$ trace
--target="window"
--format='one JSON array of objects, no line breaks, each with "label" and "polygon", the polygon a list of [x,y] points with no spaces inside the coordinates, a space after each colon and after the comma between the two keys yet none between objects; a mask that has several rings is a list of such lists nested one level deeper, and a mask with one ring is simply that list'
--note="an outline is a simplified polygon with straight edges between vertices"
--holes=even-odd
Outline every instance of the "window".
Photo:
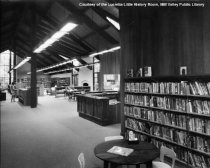
[{"label": "window", "polygon": [[[10,69],[10,51],[8,50],[6,51],[5,51],[1,53],[0,54],[0,82],[3,87],[7,87],[9,83],[9,73],[8,73]],[[14,54],[15,53],[11,52],[11,67],[13,67]],[[11,81],[13,81],[14,75],[13,77],[13,73],[11,73]]]},{"label": "window", "polygon": [[100,63],[96,63],[96,62],[100,61],[95,58],[94,59],[93,74],[93,88],[95,91],[99,91],[99,81],[100,67]]}]

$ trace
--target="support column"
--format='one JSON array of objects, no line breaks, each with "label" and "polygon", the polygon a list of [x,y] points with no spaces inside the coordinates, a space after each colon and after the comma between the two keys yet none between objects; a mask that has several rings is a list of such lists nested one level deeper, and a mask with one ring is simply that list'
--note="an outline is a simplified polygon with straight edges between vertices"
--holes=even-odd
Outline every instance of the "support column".
[{"label": "support column", "polygon": [[[16,71],[17,73],[16,69],[13,69],[13,82],[16,82],[16,78],[17,74]],[[16,64],[16,58],[17,60],[16,50],[14,50],[14,54],[13,63],[14,67]]]},{"label": "support column", "polygon": [[11,69],[11,52],[10,50],[9,63],[9,86],[11,83],[11,72],[12,74]]},{"label": "support column", "polygon": [[37,106],[37,90],[36,86],[37,84],[36,69],[36,54],[32,53],[34,52],[32,50],[31,57],[31,84],[30,82],[31,88],[31,108],[36,108]]},{"label": "support column", "polygon": [[30,4],[31,12],[31,24],[32,22],[31,27],[31,84],[30,82],[31,88],[31,108],[36,108],[37,106],[37,86],[36,88],[37,82],[36,70],[37,64],[37,57],[35,53],[33,53],[34,47],[36,44],[35,45],[36,28],[36,12],[34,12],[35,9],[33,8],[36,8],[36,5],[31,2]]}]

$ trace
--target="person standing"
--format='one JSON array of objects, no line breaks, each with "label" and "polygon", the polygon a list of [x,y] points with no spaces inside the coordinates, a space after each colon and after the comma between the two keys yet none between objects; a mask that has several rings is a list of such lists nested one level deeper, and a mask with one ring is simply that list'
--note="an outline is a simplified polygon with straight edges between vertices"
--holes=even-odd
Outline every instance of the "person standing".
[{"label": "person standing", "polygon": [[16,91],[17,91],[16,88],[15,82],[12,82],[12,85],[10,86],[11,96],[11,102],[14,101],[15,103],[16,94],[17,96]]}]

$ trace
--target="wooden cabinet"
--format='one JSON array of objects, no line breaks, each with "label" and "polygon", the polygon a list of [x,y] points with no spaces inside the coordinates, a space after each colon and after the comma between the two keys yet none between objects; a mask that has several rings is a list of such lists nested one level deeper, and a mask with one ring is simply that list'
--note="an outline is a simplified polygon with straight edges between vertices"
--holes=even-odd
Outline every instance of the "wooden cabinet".
[{"label": "wooden cabinet", "polygon": [[77,98],[77,103],[78,101],[77,107],[78,113],[79,111],[79,116],[85,118],[94,122],[100,125],[107,125],[117,123],[121,122],[120,121],[120,105],[119,103],[110,105],[109,103],[110,99],[107,97],[102,97],[91,95],[78,95]]},{"label": "wooden cabinet", "polygon": [[30,89],[19,89],[19,102],[26,106],[30,106],[31,102],[31,96],[30,98],[31,93],[30,95]]}]

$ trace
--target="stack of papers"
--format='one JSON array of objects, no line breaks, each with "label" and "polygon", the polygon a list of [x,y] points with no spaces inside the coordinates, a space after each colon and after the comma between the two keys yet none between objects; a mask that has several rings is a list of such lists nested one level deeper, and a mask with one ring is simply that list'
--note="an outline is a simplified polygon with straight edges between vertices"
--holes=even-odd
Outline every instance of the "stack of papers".
[{"label": "stack of papers", "polygon": [[134,150],[130,148],[128,148],[117,146],[113,146],[112,148],[107,151],[107,152],[120,155],[125,156],[127,156],[131,154]]}]

